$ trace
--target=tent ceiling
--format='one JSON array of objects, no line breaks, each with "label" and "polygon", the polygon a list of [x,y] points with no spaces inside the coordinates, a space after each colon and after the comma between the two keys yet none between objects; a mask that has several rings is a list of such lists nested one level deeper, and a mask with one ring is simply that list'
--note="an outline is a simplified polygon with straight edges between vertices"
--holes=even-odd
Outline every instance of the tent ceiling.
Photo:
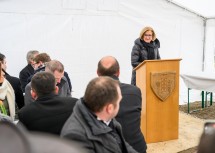
[{"label": "tent ceiling", "polygon": [[183,7],[196,13],[206,18],[215,18],[215,11],[214,7],[215,5],[215,1],[213,0],[171,0],[171,2],[172,2]]}]

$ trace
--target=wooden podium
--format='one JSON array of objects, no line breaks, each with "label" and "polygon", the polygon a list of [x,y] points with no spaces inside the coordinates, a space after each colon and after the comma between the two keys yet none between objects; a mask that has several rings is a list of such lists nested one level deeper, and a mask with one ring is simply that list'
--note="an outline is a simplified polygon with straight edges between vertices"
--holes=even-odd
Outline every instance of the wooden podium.
[{"label": "wooden podium", "polygon": [[170,140],[178,138],[179,114],[179,75],[180,59],[168,59],[164,60],[146,60],[140,64],[135,68],[136,72],[136,85],[141,89],[142,95],[142,102],[141,123],[141,129],[144,134],[147,143],[159,142],[164,141]]}]

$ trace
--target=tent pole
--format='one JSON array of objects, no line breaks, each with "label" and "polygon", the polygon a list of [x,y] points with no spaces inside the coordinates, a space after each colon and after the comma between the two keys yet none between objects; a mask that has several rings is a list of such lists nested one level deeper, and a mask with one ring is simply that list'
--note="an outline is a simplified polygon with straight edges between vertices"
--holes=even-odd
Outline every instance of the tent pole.
[{"label": "tent pole", "polygon": [[[203,24],[204,28],[203,26],[204,30],[203,28],[203,49],[202,64],[202,73],[205,69],[205,46],[206,32],[206,27],[207,19],[210,19],[208,18],[207,18],[189,9],[184,7],[179,4],[178,4],[172,0],[165,0],[165,1],[170,3],[180,8],[185,10],[198,16],[202,18],[204,23]],[[214,17],[210,17],[213,18],[214,20]]]},{"label": "tent pole", "polygon": [[204,26],[203,37],[203,51],[202,64],[202,72],[204,72],[205,68],[205,46],[206,32],[206,25],[207,19],[202,20],[204,21],[203,26]]}]

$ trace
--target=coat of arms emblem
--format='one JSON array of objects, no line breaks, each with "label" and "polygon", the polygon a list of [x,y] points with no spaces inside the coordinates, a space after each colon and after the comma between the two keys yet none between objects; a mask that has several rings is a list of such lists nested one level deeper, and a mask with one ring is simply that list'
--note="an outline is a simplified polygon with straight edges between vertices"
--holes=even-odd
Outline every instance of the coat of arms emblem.
[{"label": "coat of arms emblem", "polygon": [[176,72],[151,72],[151,87],[156,96],[161,100],[164,101],[171,95],[175,87],[175,82]]}]

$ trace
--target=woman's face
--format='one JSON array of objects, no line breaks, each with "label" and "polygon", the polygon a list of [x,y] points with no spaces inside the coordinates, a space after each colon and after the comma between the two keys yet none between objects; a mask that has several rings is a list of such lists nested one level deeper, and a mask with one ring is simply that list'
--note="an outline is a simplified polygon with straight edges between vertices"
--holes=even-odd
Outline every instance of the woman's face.
[{"label": "woman's face", "polygon": [[153,35],[152,31],[146,31],[144,34],[143,39],[146,43],[150,43],[152,40],[152,35],[153,37],[152,33]]}]

